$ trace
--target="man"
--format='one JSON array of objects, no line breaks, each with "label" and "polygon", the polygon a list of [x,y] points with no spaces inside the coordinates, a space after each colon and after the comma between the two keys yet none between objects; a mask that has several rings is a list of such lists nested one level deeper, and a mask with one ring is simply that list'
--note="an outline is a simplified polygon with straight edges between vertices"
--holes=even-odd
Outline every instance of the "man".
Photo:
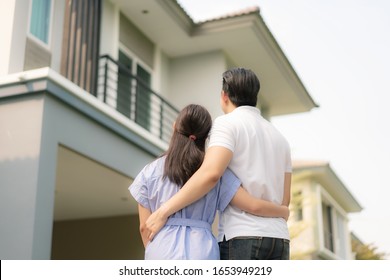
[{"label": "man", "polygon": [[[151,232],[150,239],[155,235],[164,224],[170,215],[197,200],[207,193],[216,183],[228,166],[241,181],[245,189],[253,196],[279,204],[288,206],[290,202],[291,172],[291,161],[289,145],[283,136],[274,128],[272,124],[263,118],[256,106],[260,83],[256,75],[250,70],[242,68],[234,68],[223,73],[223,79],[221,97],[221,107],[225,115],[218,117],[215,121],[210,136],[209,145],[203,163],[196,173],[190,178],[180,191],[150,216],[146,223],[147,229]],[[230,206],[220,216],[218,242],[220,242],[221,259],[289,259],[289,235],[286,221],[282,218],[268,218],[255,216]]]}]

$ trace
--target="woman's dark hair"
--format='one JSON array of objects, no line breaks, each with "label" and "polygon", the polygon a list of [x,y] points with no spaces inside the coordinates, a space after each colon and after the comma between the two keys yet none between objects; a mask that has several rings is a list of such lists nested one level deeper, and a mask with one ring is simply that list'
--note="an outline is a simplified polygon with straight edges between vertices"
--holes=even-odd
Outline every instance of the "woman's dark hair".
[{"label": "woman's dark hair", "polygon": [[164,169],[164,177],[167,177],[171,181],[182,187],[187,181],[197,170],[201,165],[203,161],[205,152],[205,143],[212,125],[212,120],[208,110],[199,105],[191,104],[182,109],[176,120],[173,133],[169,147],[166,153],[166,157]]},{"label": "woman's dark hair", "polygon": [[224,72],[222,76],[222,90],[227,93],[229,98],[232,103],[238,107],[246,105],[252,106],[256,106],[257,102],[257,98],[260,88],[260,82],[258,78],[254,72],[248,69],[242,68],[233,68]]}]

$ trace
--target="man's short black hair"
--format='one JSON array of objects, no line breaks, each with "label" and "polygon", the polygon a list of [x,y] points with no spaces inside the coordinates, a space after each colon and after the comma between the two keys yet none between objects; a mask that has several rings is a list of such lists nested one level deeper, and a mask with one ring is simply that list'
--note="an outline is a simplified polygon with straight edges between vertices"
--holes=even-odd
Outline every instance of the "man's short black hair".
[{"label": "man's short black hair", "polygon": [[227,94],[232,103],[237,107],[246,105],[255,107],[257,103],[257,98],[260,88],[260,82],[257,76],[252,70],[243,68],[233,68],[224,72],[222,76],[223,77],[222,88]]}]

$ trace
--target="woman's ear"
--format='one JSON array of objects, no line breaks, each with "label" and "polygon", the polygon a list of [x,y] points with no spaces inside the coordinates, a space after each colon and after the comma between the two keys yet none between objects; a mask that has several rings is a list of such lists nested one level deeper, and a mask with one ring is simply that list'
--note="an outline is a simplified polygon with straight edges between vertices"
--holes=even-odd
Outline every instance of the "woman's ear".
[{"label": "woman's ear", "polygon": [[176,121],[174,121],[172,127],[174,129],[175,129],[176,123]]}]

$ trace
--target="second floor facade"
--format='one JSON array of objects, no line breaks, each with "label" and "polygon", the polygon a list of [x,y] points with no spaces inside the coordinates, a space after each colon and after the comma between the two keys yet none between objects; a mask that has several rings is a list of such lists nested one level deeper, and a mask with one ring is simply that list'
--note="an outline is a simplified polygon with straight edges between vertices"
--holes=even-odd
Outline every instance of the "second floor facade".
[{"label": "second floor facade", "polygon": [[317,106],[312,99],[260,16],[259,8],[253,8],[228,16],[199,23],[195,23],[175,0],[134,0],[130,1],[112,0],[37,0],[23,1],[13,0],[2,4],[4,36],[0,57],[0,77],[46,67],[58,73],[91,95],[122,114],[165,142],[169,139],[171,125],[178,111],[189,103],[197,103],[205,106],[214,118],[222,113],[219,107],[219,98],[221,87],[221,74],[229,68],[238,66],[253,69],[259,76],[262,84],[258,106],[265,117],[308,111]]}]

